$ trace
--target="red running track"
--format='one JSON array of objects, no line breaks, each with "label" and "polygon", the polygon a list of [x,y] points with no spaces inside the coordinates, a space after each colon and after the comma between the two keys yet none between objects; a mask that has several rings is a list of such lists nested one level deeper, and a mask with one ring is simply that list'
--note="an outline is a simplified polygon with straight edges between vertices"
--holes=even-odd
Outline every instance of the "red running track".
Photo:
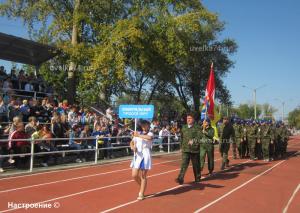
[{"label": "red running track", "polygon": [[[26,209],[11,209],[8,205],[25,203],[30,204],[39,203],[41,207],[50,207],[52,208],[29,209],[25,212],[130,212],[232,212],[300,212],[300,169],[299,165],[300,161],[300,137],[293,137],[289,142],[289,158],[271,162],[257,161],[251,161],[247,159],[231,160],[231,168],[224,172],[219,171],[220,165],[220,155],[215,153],[215,168],[216,174],[210,178],[205,178],[198,184],[193,183],[193,176],[191,167],[187,172],[184,185],[180,186],[173,182],[179,172],[180,160],[180,154],[157,157],[153,158],[153,169],[149,172],[148,187],[146,192],[147,198],[142,201],[137,201],[138,187],[132,180],[128,161],[118,163],[58,171],[0,179],[0,212],[22,212]],[[208,171],[204,170],[204,176]]]}]

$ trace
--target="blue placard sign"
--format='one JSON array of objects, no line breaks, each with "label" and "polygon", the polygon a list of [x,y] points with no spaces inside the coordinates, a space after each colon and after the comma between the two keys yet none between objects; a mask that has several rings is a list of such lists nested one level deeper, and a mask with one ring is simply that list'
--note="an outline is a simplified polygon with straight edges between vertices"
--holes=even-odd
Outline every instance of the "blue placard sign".
[{"label": "blue placard sign", "polygon": [[134,118],[145,119],[149,119],[153,118],[154,114],[154,106],[152,105],[120,105],[119,108],[119,117],[122,118]]}]

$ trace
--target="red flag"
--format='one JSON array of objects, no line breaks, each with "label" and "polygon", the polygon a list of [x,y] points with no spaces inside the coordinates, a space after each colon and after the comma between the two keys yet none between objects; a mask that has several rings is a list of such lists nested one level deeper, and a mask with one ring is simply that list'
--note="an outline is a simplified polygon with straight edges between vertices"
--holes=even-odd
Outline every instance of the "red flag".
[{"label": "red flag", "polygon": [[205,99],[204,103],[207,108],[206,109],[208,116],[212,121],[214,118],[214,107],[215,89],[215,80],[214,75],[213,62],[211,65],[210,75],[207,84],[205,94]]}]

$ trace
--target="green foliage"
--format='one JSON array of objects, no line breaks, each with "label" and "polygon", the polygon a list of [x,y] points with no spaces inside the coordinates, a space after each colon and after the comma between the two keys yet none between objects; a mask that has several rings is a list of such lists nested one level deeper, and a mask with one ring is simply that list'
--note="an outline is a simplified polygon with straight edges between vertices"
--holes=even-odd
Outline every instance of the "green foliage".
[{"label": "green foliage", "polygon": [[[42,66],[41,73],[45,78],[65,95],[66,89],[67,70],[58,67],[68,68],[71,62],[76,64],[76,83],[77,99],[86,104],[110,104],[112,97],[116,96],[121,97],[132,95],[132,101],[136,103],[141,102],[149,103],[155,100],[160,100],[159,104],[172,103],[180,108],[199,111],[200,105],[200,98],[204,96],[205,87],[209,74],[211,61],[215,65],[216,91],[216,97],[222,103],[230,105],[230,95],[222,79],[229,71],[233,64],[229,57],[237,51],[237,45],[233,39],[218,40],[218,36],[224,30],[224,23],[220,21],[217,15],[208,11],[198,0],[183,0],[179,1],[161,0],[152,1],[126,0],[109,1],[105,0],[67,0],[63,1],[51,0],[26,0],[18,1],[8,0],[0,5],[0,14],[12,18],[21,18],[27,26],[31,38],[40,42],[54,45],[63,52],[60,56]],[[74,44],[71,40],[74,33],[73,24],[77,24],[78,42]],[[75,10],[75,2],[80,2],[79,8]],[[54,74],[52,67],[56,67]],[[79,67],[84,67],[80,71]]]},{"label": "green foliage", "polygon": [[[233,110],[238,116],[239,117],[243,119],[247,119],[251,118],[254,119],[254,105],[246,104],[240,104],[238,107],[233,109]],[[262,109],[260,108],[263,108],[259,105],[258,104],[256,108],[257,118],[259,118],[262,113]]]},{"label": "green foliage", "polygon": [[289,125],[296,128],[296,129],[300,129],[300,107],[298,107],[292,111],[288,114],[288,121]]}]

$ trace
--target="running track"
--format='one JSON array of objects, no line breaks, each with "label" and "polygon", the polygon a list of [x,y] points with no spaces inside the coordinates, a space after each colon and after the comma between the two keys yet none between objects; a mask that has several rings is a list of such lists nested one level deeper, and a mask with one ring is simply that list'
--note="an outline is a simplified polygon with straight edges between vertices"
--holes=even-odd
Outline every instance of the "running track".
[{"label": "running track", "polygon": [[204,171],[201,183],[194,184],[192,171],[190,167],[185,178],[185,184],[181,186],[177,185],[174,181],[179,171],[180,161],[180,154],[167,155],[153,158],[153,167],[148,176],[148,188],[146,192],[147,198],[142,201],[136,201],[138,190],[136,183],[132,181],[129,166],[129,161],[81,168],[4,178],[0,178],[0,212],[23,212],[25,209],[13,209],[8,207],[8,203],[31,203],[52,204],[52,209],[29,209],[25,212],[130,212],[231,212],[264,212],[290,212],[300,212],[300,137],[292,137],[289,142],[288,153],[288,158],[267,163],[263,161],[251,161],[247,159],[230,160],[231,168],[223,172],[219,171],[221,161],[219,153],[215,151],[215,175],[210,178],[205,177],[208,170]]}]

